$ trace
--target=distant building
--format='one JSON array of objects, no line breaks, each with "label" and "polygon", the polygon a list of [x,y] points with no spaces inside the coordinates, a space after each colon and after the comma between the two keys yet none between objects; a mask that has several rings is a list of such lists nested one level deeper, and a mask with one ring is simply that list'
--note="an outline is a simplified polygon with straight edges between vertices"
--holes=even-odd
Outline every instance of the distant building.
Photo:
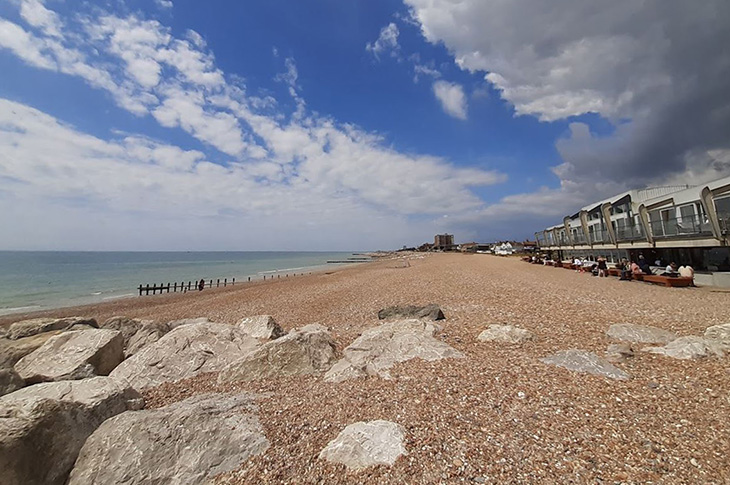
[{"label": "distant building", "polygon": [[456,245],[454,243],[454,238],[453,234],[437,234],[434,239],[434,243],[433,248],[435,250],[450,250],[455,249]]}]

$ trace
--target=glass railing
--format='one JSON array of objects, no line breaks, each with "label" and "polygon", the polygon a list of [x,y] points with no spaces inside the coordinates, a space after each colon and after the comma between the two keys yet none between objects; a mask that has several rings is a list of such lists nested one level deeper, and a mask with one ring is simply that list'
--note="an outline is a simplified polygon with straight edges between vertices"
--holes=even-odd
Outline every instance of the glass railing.
[{"label": "glass railing", "polygon": [[643,239],[645,238],[641,225],[631,225],[627,226],[620,227],[616,229],[616,236],[618,241],[627,241]]},{"label": "glass railing", "polygon": [[599,243],[610,242],[607,231],[604,231],[599,229],[597,230],[592,231],[594,232],[589,232],[589,234],[593,243]]},{"label": "glass railing", "polygon": [[655,238],[663,238],[676,237],[691,236],[712,235],[712,230],[709,220],[704,217],[695,215],[690,216],[657,220],[653,220],[650,224],[652,233]]}]

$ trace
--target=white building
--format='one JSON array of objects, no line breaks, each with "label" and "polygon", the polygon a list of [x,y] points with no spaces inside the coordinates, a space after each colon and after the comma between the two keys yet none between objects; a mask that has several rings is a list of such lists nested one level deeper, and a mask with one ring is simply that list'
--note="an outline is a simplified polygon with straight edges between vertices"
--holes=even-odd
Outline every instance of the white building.
[{"label": "white building", "polygon": [[630,259],[640,253],[651,260],[660,259],[663,264],[672,261],[682,264],[690,264],[696,269],[708,271],[730,271],[730,255],[728,230],[730,225],[730,176],[699,186],[670,186],[632,190],[582,208],[574,214],[564,217],[563,222],[535,234],[542,251],[557,252],[557,256],[566,259],[575,255],[583,257],[604,256],[612,261],[625,256]]}]

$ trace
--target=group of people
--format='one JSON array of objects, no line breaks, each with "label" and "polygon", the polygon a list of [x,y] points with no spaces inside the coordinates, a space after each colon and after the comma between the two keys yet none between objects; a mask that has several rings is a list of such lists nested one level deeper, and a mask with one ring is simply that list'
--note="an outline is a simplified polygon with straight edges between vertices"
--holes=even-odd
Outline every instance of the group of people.
[{"label": "group of people", "polygon": [[[632,280],[634,275],[649,275],[654,274],[648,262],[643,255],[639,255],[638,259],[630,262],[627,258],[622,258],[615,266],[620,272],[620,280]],[[595,276],[608,276],[608,268],[606,259],[600,256],[596,261],[582,260],[578,257],[573,260],[573,264],[578,272],[590,272]],[[675,262],[671,262],[660,275],[662,276],[681,277],[694,277],[694,269],[689,265],[683,265],[678,267]],[[659,261],[657,266],[662,265]]]}]

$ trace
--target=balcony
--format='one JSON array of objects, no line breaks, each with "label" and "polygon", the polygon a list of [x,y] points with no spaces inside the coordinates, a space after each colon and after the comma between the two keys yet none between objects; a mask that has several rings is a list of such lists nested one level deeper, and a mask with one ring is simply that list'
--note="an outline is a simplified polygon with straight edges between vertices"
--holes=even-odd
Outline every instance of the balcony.
[{"label": "balcony", "polygon": [[616,237],[619,242],[624,241],[632,241],[645,239],[644,231],[640,225],[630,225],[616,228]]},{"label": "balcony", "polygon": [[712,235],[711,223],[705,218],[697,215],[671,218],[663,218],[659,220],[655,219],[655,214],[651,214],[651,220],[650,225],[653,236],[658,239],[667,238],[695,237]]}]

